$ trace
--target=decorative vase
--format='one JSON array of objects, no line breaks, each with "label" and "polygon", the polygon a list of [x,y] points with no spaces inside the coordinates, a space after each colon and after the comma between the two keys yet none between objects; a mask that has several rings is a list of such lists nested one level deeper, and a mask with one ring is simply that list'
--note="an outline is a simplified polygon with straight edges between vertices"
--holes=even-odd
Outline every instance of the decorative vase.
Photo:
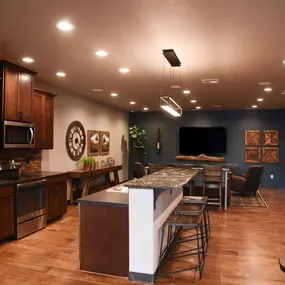
[{"label": "decorative vase", "polygon": [[86,171],[91,170],[91,164],[83,164],[83,170]]}]

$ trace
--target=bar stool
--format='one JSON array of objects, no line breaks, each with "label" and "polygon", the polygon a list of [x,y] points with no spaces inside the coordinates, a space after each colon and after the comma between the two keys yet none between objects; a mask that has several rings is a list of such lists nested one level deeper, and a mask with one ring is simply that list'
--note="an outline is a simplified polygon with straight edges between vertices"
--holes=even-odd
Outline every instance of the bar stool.
[{"label": "bar stool", "polygon": [[[204,244],[204,227],[202,221],[202,215],[197,213],[196,215],[171,214],[165,222],[162,228],[162,232],[160,248],[160,258],[159,262],[158,271],[159,275],[166,275],[170,274],[177,273],[189,270],[194,270],[199,269],[199,275],[200,279],[202,278],[204,266],[205,259]],[[193,267],[187,267],[182,269],[161,273],[161,266],[164,256],[166,256],[167,260],[174,260],[180,258],[192,256],[197,254],[198,264]],[[173,254],[169,254],[169,249],[172,244],[180,243],[187,243],[196,239],[197,247],[192,249],[180,251]],[[191,235],[180,240],[176,241],[179,231],[184,229],[184,227],[189,227],[195,230],[196,232],[195,236]],[[163,249],[164,235],[166,227],[168,229],[167,238],[167,244],[165,249]],[[173,231],[173,226],[174,228],[174,234]]]},{"label": "bar stool", "polygon": [[[209,231],[209,225],[208,218],[209,218],[206,213],[206,206],[204,203],[196,204],[188,204],[190,203],[183,204],[181,203],[175,208],[173,212],[176,214],[191,215],[198,215],[196,214],[202,215],[202,220],[203,226],[205,230],[205,235],[200,238],[203,238],[204,240],[204,244],[205,246],[204,253],[206,253],[206,251],[209,239],[210,232]],[[183,231],[188,231],[192,229],[190,229],[186,229]]]},{"label": "bar stool", "polygon": [[215,189],[218,189],[218,197],[216,198],[208,198],[208,204],[214,205],[218,205],[221,212],[222,208],[222,170],[223,166],[219,165],[205,165],[204,168],[204,175],[203,192],[203,196],[205,196],[205,193],[207,189],[213,189],[212,186]]},{"label": "bar stool", "polygon": [[204,214],[203,212],[204,220],[204,224],[206,228],[206,232],[208,237],[210,236],[211,230],[210,220],[209,211],[206,205],[208,201],[208,197],[190,196],[184,196],[180,203],[180,204],[193,205],[204,205]]}]

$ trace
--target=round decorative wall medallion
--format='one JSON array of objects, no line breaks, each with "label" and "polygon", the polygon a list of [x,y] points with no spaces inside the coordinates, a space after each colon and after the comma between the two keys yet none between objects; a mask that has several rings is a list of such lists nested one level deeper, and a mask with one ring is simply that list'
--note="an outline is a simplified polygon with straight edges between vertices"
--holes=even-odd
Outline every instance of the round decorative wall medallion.
[{"label": "round decorative wall medallion", "polygon": [[84,153],[86,145],[86,136],[84,128],[82,124],[78,121],[73,121],[69,126],[66,133],[66,148],[69,156],[72,160],[77,161],[81,158]]}]

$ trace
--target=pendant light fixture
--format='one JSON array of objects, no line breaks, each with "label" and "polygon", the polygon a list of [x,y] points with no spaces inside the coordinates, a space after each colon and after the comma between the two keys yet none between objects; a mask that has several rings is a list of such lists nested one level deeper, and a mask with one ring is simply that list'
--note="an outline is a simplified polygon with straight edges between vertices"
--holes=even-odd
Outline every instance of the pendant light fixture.
[{"label": "pendant light fixture", "polygon": [[[160,96],[160,106],[161,108],[175,117],[180,117],[182,114],[182,109],[180,105],[170,96]],[[173,49],[169,49],[167,50],[163,50],[163,54],[171,66],[172,67],[180,67],[181,63]],[[162,81],[163,81],[164,67],[163,65],[162,77]],[[170,73],[170,78],[171,76],[171,71]]]},{"label": "pendant light fixture", "polygon": [[182,114],[182,109],[180,106],[172,97],[168,96],[160,96],[160,107],[172,115],[172,116],[176,117],[180,117]]}]

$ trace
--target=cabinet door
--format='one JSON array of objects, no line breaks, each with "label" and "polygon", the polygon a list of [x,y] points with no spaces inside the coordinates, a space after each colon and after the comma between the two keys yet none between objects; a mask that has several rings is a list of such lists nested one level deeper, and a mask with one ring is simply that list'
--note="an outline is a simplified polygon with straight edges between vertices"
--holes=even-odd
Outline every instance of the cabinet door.
[{"label": "cabinet door", "polygon": [[33,81],[33,76],[27,74],[21,73],[19,75],[19,103],[20,119],[21,121],[30,122],[32,121],[32,101]]},{"label": "cabinet door", "polygon": [[67,211],[67,176],[66,175],[62,176],[48,179],[47,184],[47,220],[50,221],[54,219],[58,218],[65,214]]},{"label": "cabinet door", "polygon": [[[0,188],[0,241],[7,238],[11,237],[14,233],[14,196],[12,196],[13,191],[13,187],[2,187],[4,188]],[[4,195],[9,192],[9,196]]]},{"label": "cabinet door", "polygon": [[47,97],[46,95],[45,100],[44,109],[44,127],[45,131],[44,142],[44,148],[48,149],[52,149],[53,148],[54,128],[54,105],[53,98]]},{"label": "cabinet door", "polygon": [[5,87],[4,95],[5,93],[4,114],[4,119],[7,120],[12,120],[17,121],[20,119],[18,107],[18,103],[19,73],[15,71],[9,67],[5,66],[5,85],[4,89]]},{"label": "cabinet door", "polygon": [[43,130],[44,132],[44,119],[43,108],[44,96],[35,92],[33,95],[33,102],[32,106],[33,110],[33,121],[35,125],[35,147],[38,148],[42,148],[44,147],[43,143],[44,137]]}]

